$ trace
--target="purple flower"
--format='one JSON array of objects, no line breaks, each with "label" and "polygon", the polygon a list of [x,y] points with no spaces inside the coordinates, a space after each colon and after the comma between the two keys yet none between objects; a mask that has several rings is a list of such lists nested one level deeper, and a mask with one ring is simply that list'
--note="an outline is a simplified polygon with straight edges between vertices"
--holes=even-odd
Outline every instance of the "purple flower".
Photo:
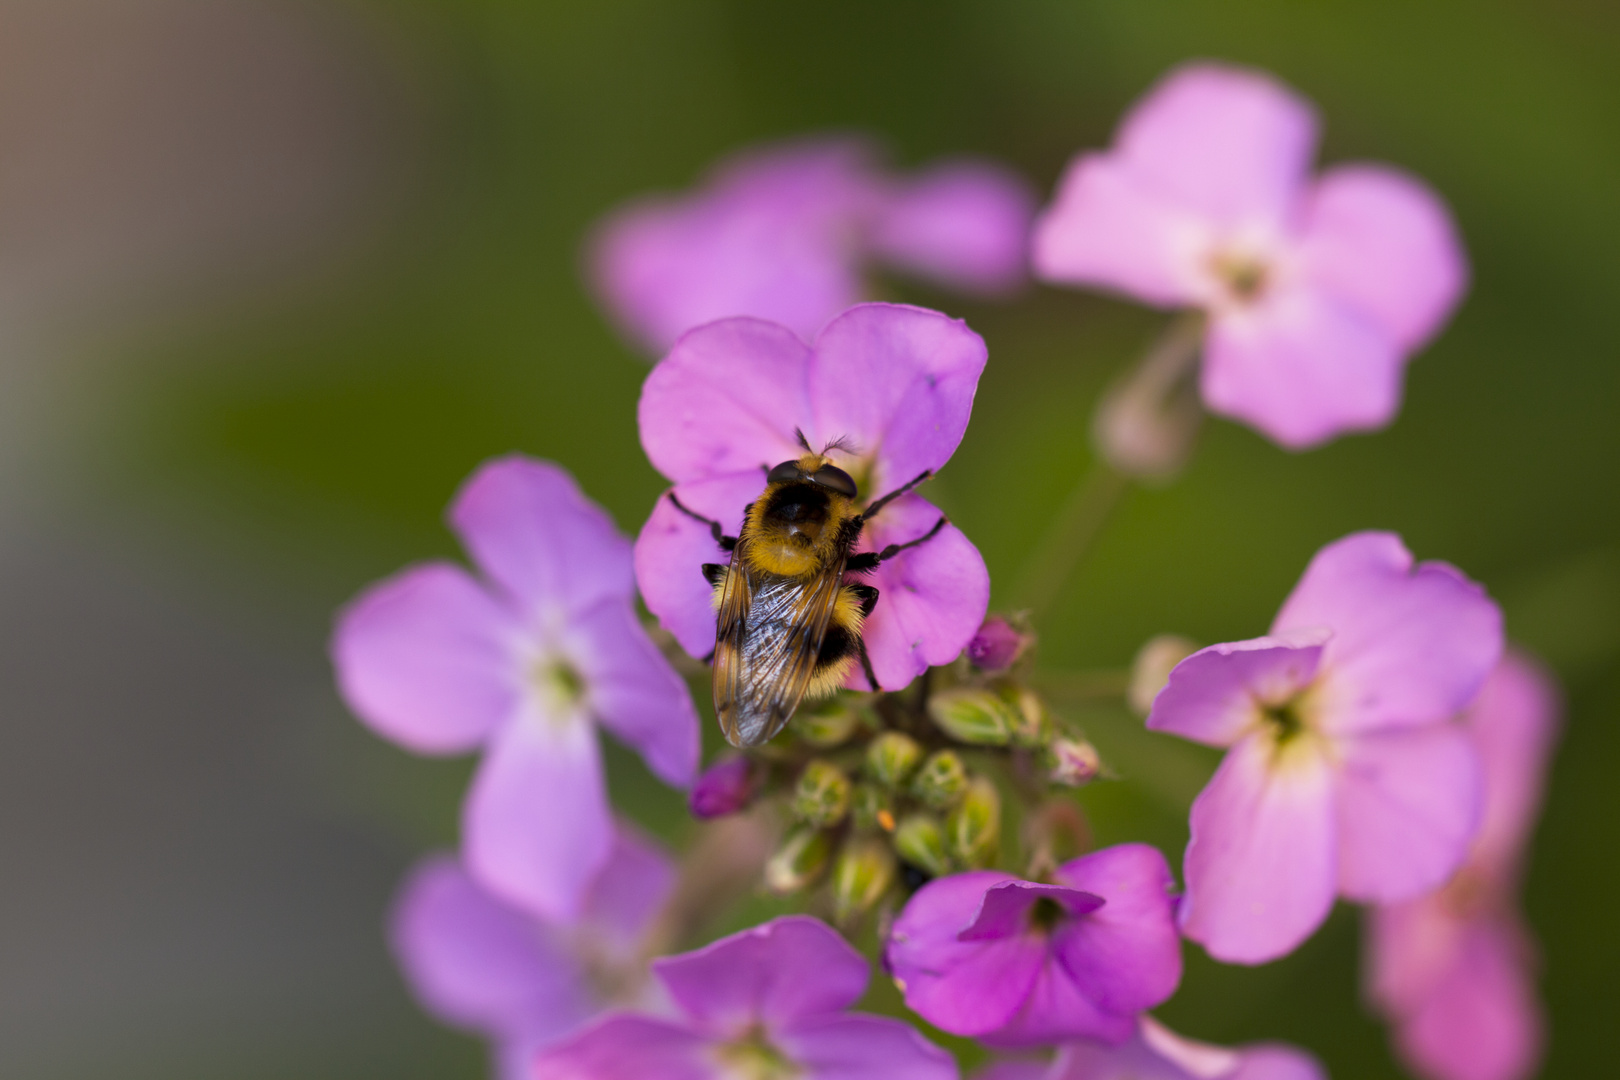
[{"label": "purple flower", "polygon": [[1143,1015],[1131,1040],[1116,1047],[1078,1042],[1062,1048],[1048,1071],[1036,1080],[1327,1080],[1327,1073],[1311,1054],[1285,1044],[1263,1043],[1231,1049],[1182,1038],[1151,1018]]},{"label": "purple flower", "polygon": [[587,890],[579,922],[568,929],[540,922],[482,889],[451,855],[434,856],[420,862],[403,884],[390,917],[390,944],[410,986],[425,1009],[443,1022],[478,1033],[491,1040],[498,1076],[505,1080],[529,1077],[529,1065],[538,1049],[557,1040],[609,1005],[631,1003],[645,996],[644,940],[674,886],[675,870],[666,857],[648,842],[620,828],[609,860]]},{"label": "purple flower", "polygon": [[1496,669],[1464,720],[1483,761],[1486,794],[1483,820],[1464,868],[1441,890],[1411,901],[1374,908],[1370,914],[1369,990],[1376,1007],[1394,1022],[1398,1052],[1414,1072],[1431,1080],[1521,1080],[1535,1073],[1543,1040],[1543,1023],[1533,981],[1534,948],[1517,903],[1526,846],[1540,806],[1543,780],[1559,727],[1559,700],[1551,678],[1524,657],[1509,652]]},{"label": "purple flower", "polygon": [[1337,541],[1319,551],[1272,624],[1271,636],[1205,648],[1179,663],[1153,704],[1147,727],[1231,750],[1193,806],[1180,918],[1184,932],[1221,960],[1256,964],[1286,954],[1309,936],[1327,915],[1336,893],[1356,901],[1386,903],[1422,894],[1443,882],[1459,866],[1478,822],[1480,793],[1478,758],[1464,731],[1451,720],[1475,695],[1502,652],[1501,613],[1481,588],[1448,564],[1430,562],[1416,566],[1397,535],[1364,531]]},{"label": "purple flower", "polygon": [[971,662],[982,670],[994,672],[1008,668],[1023,654],[1030,642],[1030,637],[1016,629],[1002,616],[991,616],[982,625],[968,644],[967,654]]},{"label": "purple flower", "polygon": [[1313,182],[1308,175],[1317,140],[1317,119],[1310,104],[1262,73],[1214,64],[1193,64],[1173,71],[1125,116],[1109,152],[1082,154],[1071,163],[1052,206],[1037,223],[1032,254],[1037,273],[1047,280],[1104,287],[1157,306],[1202,308],[1209,318],[1201,377],[1202,397],[1210,410],[1249,423],[1285,447],[1304,448],[1343,432],[1384,427],[1398,410],[1404,363],[1442,325],[1466,286],[1466,259],[1445,206],[1421,181],[1388,167],[1366,164],[1335,166]]},{"label": "purple flower", "polygon": [[[803,454],[795,428],[817,449],[841,439],[850,450],[831,449],[833,459],[857,480],[863,500],[881,496],[946,463],[963,436],[986,353],[982,339],[958,320],[911,306],[863,303],[841,314],[808,346],[786,327],[750,318],[726,319],[689,332],[646,379],[638,411],[642,443],[652,464],[675,484],[673,493],[685,507],[736,536],[747,505],[764,490],[766,469]],[[936,536],[882,564],[867,578],[881,593],[863,633],[875,674],[884,690],[899,690],[930,666],[951,662],[960,654],[981,624],[988,604],[989,578],[981,555],[960,531],[948,523]],[[636,574],[647,606],[693,657],[707,656],[715,647],[716,619],[702,565],[726,558],[707,529],[662,496],[635,544]],[[941,512],[918,494],[908,494],[890,503],[868,523],[857,550],[874,550],[924,537],[939,521]],[[849,685],[865,689],[864,675],[856,666]]]},{"label": "purple flower", "polygon": [[699,776],[689,795],[689,808],[695,817],[705,820],[726,816],[744,809],[751,802],[754,792],[754,785],[751,762],[745,757],[733,755],[712,765]]},{"label": "purple flower", "polygon": [[644,632],[632,606],[631,550],[606,513],[583,496],[564,469],[514,455],[485,464],[467,481],[450,508],[450,522],[487,580],[445,561],[418,565],[372,586],[340,614],[331,649],[341,691],[353,711],[377,733],[420,754],[453,754],[486,750],[464,807],[463,832],[467,868],[490,890],[544,918],[566,921],[578,915],[591,881],[609,859],[613,833],[595,730],[598,722],[638,750],[653,772],[670,784],[685,785],[695,772],[698,749],[697,717],[686,687]]},{"label": "purple flower", "polygon": [[653,968],[680,1014],[678,1021],[628,1013],[611,1014],[539,1057],[532,1075],[550,1080],[920,1080],[954,1080],[959,1075],[953,1059],[901,1021],[845,1011],[862,995],[869,977],[867,962],[824,923],[807,916],[786,916],[723,939],[701,950],[655,962]]},{"label": "purple flower", "polygon": [[1168,866],[1156,848],[1129,843],[1095,852],[1060,866],[1053,884],[1037,884],[989,870],[936,879],[917,891],[893,926],[886,960],[910,1007],[940,1029],[1003,1046],[1035,1045],[1088,1037],[1116,1043],[1131,1037],[1137,1014],[1168,999],[1180,981],[1181,959]]},{"label": "purple flower", "polygon": [[878,165],[873,147],[862,139],[833,137],[793,141],[757,148],[722,162],[699,192],[686,196],[643,199],[616,212],[599,227],[590,245],[592,278],[597,296],[630,336],[655,355],[667,351],[684,331],[722,317],[748,315],[783,323],[808,340],[835,314],[863,298],[861,265],[875,260],[969,294],[1005,293],[1023,284],[1033,199],[1023,180],[1001,167],[975,160],[946,161],[908,178],[888,175]]}]

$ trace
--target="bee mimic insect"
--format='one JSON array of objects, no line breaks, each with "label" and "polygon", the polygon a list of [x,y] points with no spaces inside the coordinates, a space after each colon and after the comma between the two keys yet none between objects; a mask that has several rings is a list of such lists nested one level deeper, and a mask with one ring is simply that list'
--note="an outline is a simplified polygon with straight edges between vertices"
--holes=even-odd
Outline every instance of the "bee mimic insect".
[{"label": "bee mimic insect", "polygon": [[879,688],[862,637],[863,624],[879,600],[879,591],[868,583],[847,581],[846,574],[866,574],[888,559],[935,536],[947,522],[943,516],[922,537],[875,552],[851,554],[867,522],[891,501],[929,478],[929,470],[862,509],[855,480],[827,458],[836,442],[815,453],[798,433],[806,454],[768,469],[764,492],[747,507],[739,537],[727,537],[719,523],[688,510],[671,491],[668,497],[678,510],[707,525],[721,548],[732,553],[730,564],[706,564],[702,571],[713,587],[718,617],[712,669],[715,708],[727,740],[739,748],[761,745],[780,731],[803,699],[828,696],[843,684],[858,658],[874,691]]}]

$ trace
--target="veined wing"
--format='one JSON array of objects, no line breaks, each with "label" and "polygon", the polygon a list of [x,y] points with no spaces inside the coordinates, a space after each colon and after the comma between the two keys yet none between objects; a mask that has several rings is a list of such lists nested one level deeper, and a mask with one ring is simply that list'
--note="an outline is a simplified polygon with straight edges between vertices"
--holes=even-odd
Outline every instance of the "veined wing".
[{"label": "veined wing", "polygon": [[723,731],[733,745],[745,747],[763,744],[781,730],[798,706],[811,679],[843,579],[843,558],[809,579],[794,579],[749,572],[740,544],[729,569],[721,600],[714,671],[715,703]]}]

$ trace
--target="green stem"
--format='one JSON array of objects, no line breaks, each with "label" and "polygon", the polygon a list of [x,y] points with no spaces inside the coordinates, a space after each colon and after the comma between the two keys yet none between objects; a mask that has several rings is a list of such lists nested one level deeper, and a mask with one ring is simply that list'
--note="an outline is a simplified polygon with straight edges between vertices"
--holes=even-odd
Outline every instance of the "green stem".
[{"label": "green stem", "polygon": [[1036,618],[1049,607],[1129,486],[1131,481],[1098,458],[1069,495],[1024,565],[1014,592],[1015,608],[1027,609]]}]

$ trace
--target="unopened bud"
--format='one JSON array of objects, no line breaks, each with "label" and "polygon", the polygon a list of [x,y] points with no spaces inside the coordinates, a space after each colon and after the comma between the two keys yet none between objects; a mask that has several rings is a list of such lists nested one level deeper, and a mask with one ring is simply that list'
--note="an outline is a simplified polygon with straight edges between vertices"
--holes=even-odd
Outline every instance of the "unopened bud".
[{"label": "unopened bud", "polygon": [[805,743],[820,749],[828,749],[841,745],[849,739],[859,724],[859,714],[844,701],[835,698],[818,707],[797,712],[791,723],[793,730]]},{"label": "unopened bud", "polygon": [[892,789],[898,789],[906,783],[922,758],[922,748],[915,740],[900,732],[890,731],[880,735],[869,744],[866,757],[866,768],[869,774],[876,782]]},{"label": "unopened bud", "polygon": [[1134,659],[1127,690],[1127,703],[1139,715],[1146,716],[1151,710],[1155,697],[1167,685],[1171,671],[1184,659],[1199,649],[1190,639],[1175,634],[1161,634],[1149,639],[1138,651]]},{"label": "unopened bud", "polygon": [[956,741],[972,745],[1006,745],[1010,738],[1015,709],[992,692],[978,689],[964,688],[935,693],[928,701],[927,710],[930,717],[939,729]]},{"label": "unopened bud", "polygon": [[1101,760],[1097,750],[1089,741],[1066,737],[1053,740],[1049,747],[1050,762],[1049,779],[1055,784],[1071,787],[1083,786],[1096,778],[1101,770]]},{"label": "unopened bud", "polygon": [[878,902],[894,883],[897,869],[892,851],[884,840],[874,837],[853,839],[844,844],[833,869],[832,888],[835,919],[842,923],[865,912]]},{"label": "unopened bud", "polygon": [[1011,667],[1020,657],[1032,640],[1032,636],[1017,629],[1002,616],[994,615],[986,619],[968,645],[966,652],[969,660],[975,667],[988,672],[999,672]]},{"label": "unopened bud", "polygon": [[951,862],[942,825],[934,815],[925,813],[914,813],[906,817],[899,823],[893,838],[895,851],[902,860],[934,877],[943,876],[951,872]]},{"label": "unopened bud", "polygon": [[992,782],[981,777],[971,781],[963,798],[947,819],[947,834],[952,853],[969,868],[983,868],[994,859],[1000,835],[1001,821],[1001,807],[999,794]]},{"label": "unopened bud", "polygon": [[1165,479],[1179,472],[1189,458],[1204,416],[1194,375],[1204,333],[1201,321],[1191,317],[1176,324],[1161,342],[1102,395],[1093,422],[1093,438],[1103,458],[1123,475],[1145,479]]},{"label": "unopened bud", "polygon": [[856,828],[864,830],[879,830],[892,833],[896,825],[891,796],[886,791],[872,783],[856,783],[851,799],[850,816]]},{"label": "unopened bud", "polygon": [[764,868],[764,884],[769,891],[779,894],[793,893],[812,882],[825,868],[832,850],[831,836],[827,832],[807,826],[798,826],[790,831],[777,851],[768,859]]},{"label": "unopened bud", "polygon": [[848,811],[852,784],[847,776],[830,762],[812,759],[803,769],[796,785],[792,806],[793,814],[807,824],[817,827],[828,827],[839,823]]},{"label": "unopened bud", "polygon": [[1024,748],[1034,748],[1045,744],[1051,733],[1051,725],[1044,701],[1034,692],[1027,689],[1020,689],[1012,694],[1012,723],[1010,734],[1012,745]]},{"label": "unopened bud", "polygon": [[932,809],[941,810],[947,809],[957,801],[967,788],[966,770],[960,758],[952,750],[937,751],[927,759],[912,780],[911,792],[920,802]]},{"label": "unopened bud", "polygon": [[705,820],[726,816],[744,809],[752,799],[754,787],[750,762],[744,757],[731,757],[713,764],[697,778],[689,795],[689,807],[695,817]]}]

